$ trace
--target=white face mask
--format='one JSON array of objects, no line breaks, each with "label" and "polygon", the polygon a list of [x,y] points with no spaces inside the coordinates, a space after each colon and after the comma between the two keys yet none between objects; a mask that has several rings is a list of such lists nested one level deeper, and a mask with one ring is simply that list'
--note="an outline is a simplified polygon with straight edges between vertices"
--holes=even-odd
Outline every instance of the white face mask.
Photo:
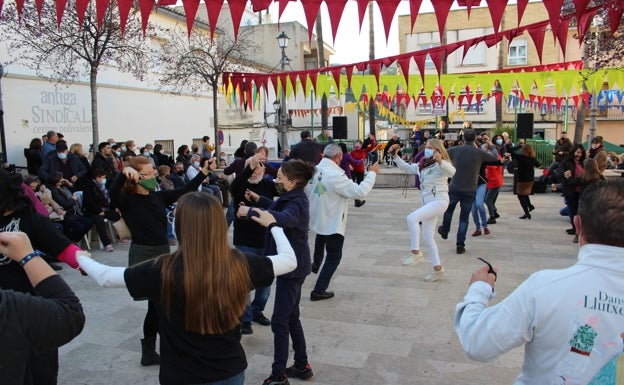
[{"label": "white face mask", "polygon": [[197,168],[200,167],[200,162],[198,161],[194,162],[193,161],[193,166]]},{"label": "white face mask", "polygon": [[67,158],[68,154],[66,153],[58,153],[58,158],[62,160],[68,159]]},{"label": "white face mask", "polygon": [[103,178],[100,183],[102,184],[100,185],[106,185],[107,179],[105,178]]}]

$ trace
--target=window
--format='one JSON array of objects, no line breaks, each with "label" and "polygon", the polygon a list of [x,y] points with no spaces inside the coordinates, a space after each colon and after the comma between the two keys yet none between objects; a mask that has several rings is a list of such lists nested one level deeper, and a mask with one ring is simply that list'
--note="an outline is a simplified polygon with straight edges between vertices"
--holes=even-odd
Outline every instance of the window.
[{"label": "window", "polygon": [[419,101],[418,104],[418,114],[427,115],[431,115],[432,113],[432,105],[430,101],[428,101],[426,105]]},{"label": "window", "polygon": [[464,47],[457,51],[457,62],[463,66],[482,65],[486,64],[486,47],[484,41],[474,46],[470,47],[462,61]]},{"label": "window", "polygon": [[508,60],[508,65],[527,65],[527,41],[521,39],[519,40],[513,40],[509,47]]},{"label": "window", "polygon": [[154,145],[155,145],[159,144],[163,146],[162,153],[169,154],[175,154],[174,144],[174,140],[170,139],[166,139],[164,140],[154,140]]},{"label": "window", "polygon": [[[429,54],[427,54],[425,62],[425,69],[435,69],[435,65],[431,58]],[[419,44],[418,49],[420,51],[439,46],[439,44],[429,43],[427,44]]]}]

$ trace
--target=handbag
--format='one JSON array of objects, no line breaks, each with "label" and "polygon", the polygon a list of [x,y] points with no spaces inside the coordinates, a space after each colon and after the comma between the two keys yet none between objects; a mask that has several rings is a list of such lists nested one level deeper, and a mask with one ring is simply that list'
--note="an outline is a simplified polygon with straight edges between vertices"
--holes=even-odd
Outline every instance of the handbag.
[{"label": "handbag", "polygon": [[127,239],[131,239],[131,233],[125,222],[123,218],[121,218],[121,219],[117,221],[112,223],[113,226],[118,235],[120,240]]}]

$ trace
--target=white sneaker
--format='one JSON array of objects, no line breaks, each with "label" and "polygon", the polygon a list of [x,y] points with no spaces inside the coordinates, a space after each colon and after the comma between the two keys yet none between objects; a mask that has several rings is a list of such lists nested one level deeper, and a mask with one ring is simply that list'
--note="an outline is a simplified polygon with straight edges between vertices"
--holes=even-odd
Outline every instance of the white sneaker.
[{"label": "white sneaker", "polygon": [[434,282],[440,279],[445,273],[444,269],[443,268],[440,270],[435,270],[431,273],[425,276],[424,279],[425,281],[430,282]]},{"label": "white sneaker", "polygon": [[415,264],[423,260],[423,255],[421,251],[420,251],[416,254],[411,253],[402,261],[402,265],[406,266]]}]

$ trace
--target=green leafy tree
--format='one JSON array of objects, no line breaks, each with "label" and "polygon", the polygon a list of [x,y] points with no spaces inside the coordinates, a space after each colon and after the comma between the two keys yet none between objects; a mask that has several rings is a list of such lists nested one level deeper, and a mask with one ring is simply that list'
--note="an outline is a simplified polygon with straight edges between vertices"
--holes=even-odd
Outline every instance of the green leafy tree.
[{"label": "green leafy tree", "polygon": [[168,38],[162,46],[158,61],[161,84],[169,91],[173,93],[183,93],[199,94],[210,91],[212,96],[214,139],[216,154],[220,151],[216,133],[219,127],[218,112],[218,96],[223,72],[247,71],[254,66],[252,59],[260,47],[253,41],[251,30],[241,30],[236,41],[227,34],[217,31],[212,40],[208,30],[194,26],[189,39],[187,30],[180,27],[175,27],[168,32]]},{"label": "green leafy tree", "polygon": [[[138,9],[132,9],[128,18],[123,37],[117,9],[117,1],[113,0],[106,11],[99,29],[97,25],[96,5],[93,1],[89,3],[82,24],[79,23],[75,0],[69,0],[65,9],[60,27],[57,26],[55,2],[44,2],[40,22],[36,9],[35,2],[25,2],[21,20],[18,18],[15,3],[7,3],[3,10],[0,20],[0,39],[7,43],[11,57],[8,64],[17,62],[33,70],[39,75],[59,83],[67,84],[86,76],[89,78],[91,99],[92,135],[94,147],[99,143],[97,84],[98,75],[102,66],[110,66],[120,71],[129,73],[140,79],[144,76],[149,66],[150,50],[149,45],[143,35]],[[148,26],[148,30],[153,30],[153,26]]]}]

